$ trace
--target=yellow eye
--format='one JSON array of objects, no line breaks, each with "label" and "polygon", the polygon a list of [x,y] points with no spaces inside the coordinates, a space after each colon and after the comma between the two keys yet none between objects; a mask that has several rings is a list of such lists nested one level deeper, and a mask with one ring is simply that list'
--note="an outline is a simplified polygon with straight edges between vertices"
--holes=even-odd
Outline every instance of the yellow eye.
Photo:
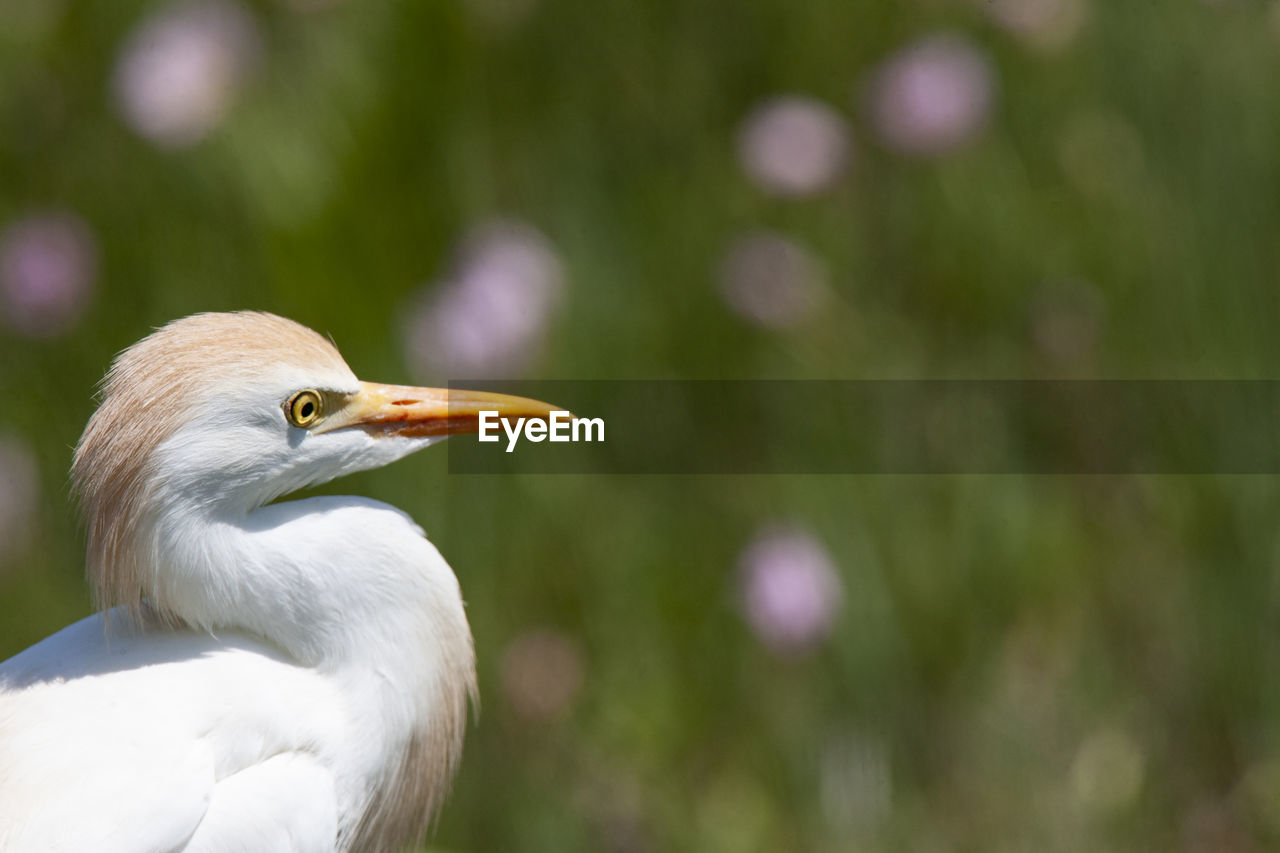
[{"label": "yellow eye", "polygon": [[284,407],[287,419],[294,426],[304,428],[311,426],[319,419],[323,412],[322,399],[318,392],[310,390],[305,390],[297,393],[288,400]]}]

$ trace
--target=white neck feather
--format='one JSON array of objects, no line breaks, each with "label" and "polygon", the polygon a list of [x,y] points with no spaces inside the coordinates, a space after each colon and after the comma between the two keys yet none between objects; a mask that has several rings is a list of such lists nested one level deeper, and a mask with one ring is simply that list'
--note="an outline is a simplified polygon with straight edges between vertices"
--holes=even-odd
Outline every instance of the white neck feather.
[{"label": "white neck feather", "polygon": [[153,566],[147,567],[164,614],[213,633],[230,630],[251,633],[277,646],[300,663],[334,674],[376,723],[368,728],[384,734],[384,759],[372,763],[384,771],[369,781],[369,805],[358,829],[362,849],[381,849],[419,834],[445,795],[461,750],[468,699],[475,700],[475,657],[457,580],[437,550],[406,515],[388,505],[359,497],[318,497],[261,507],[247,512],[219,510],[170,499],[159,504],[166,508],[149,528]]},{"label": "white neck feather", "polygon": [[165,507],[150,529],[152,548],[139,548],[139,557],[153,561],[145,572],[161,610],[203,630],[240,629],[266,638],[306,665],[338,665],[377,655],[384,640],[402,649],[408,633],[428,632],[441,617],[454,628],[453,610],[461,617],[461,597],[452,571],[409,518],[388,505],[357,497],[320,497],[265,506],[247,511],[195,506],[172,500],[158,502]]}]

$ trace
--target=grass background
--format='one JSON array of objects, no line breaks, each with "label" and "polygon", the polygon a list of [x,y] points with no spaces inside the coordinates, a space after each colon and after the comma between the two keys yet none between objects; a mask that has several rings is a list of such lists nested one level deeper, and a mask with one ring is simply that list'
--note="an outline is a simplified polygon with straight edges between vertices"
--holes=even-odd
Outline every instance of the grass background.
[{"label": "grass background", "polygon": [[[41,490],[25,547],[0,559],[0,656],[8,656],[89,611],[78,532],[64,477],[96,383],[114,353],[165,321],[199,310],[266,308],[332,334],[361,377],[407,382],[400,319],[424,283],[441,278],[466,228],[496,215],[524,219],[546,234],[566,267],[566,297],[530,374],[548,378],[1273,378],[1280,349],[1280,109],[1278,4],[1261,2],[1087,3],[1081,31],[1062,50],[1042,51],[995,24],[984,2],[817,0],[541,0],[511,23],[512,1],[349,2],[308,14],[265,1],[251,6],[264,42],[259,67],[223,124],[195,147],[162,151],[132,133],[115,111],[109,79],[123,43],[150,3],[56,3],[38,37],[0,36],[0,224],[50,205],[75,210],[92,228],[100,250],[96,290],[78,326],[51,341],[0,331],[0,430],[33,449]],[[383,498],[415,515],[457,570],[470,607],[485,702],[432,846],[452,850],[1268,850],[1280,843],[1280,681],[1276,677],[1280,493],[1274,477],[449,477],[442,451],[338,483],[337,490]],[[998,86],[991,123],[973,143],[938,159],[909,159],[877,144],[859,92],[876,64],[916,38],[937,32],[961,32],[989,56]],[[737,555],[759,527],[780,518],[814,531],[839,567],[846,602],[830,639],[808,656],[781,660],[755,638],[737,607]],[[817,97],[848,118],[855,143],[853,168],[831,191],[809,201],[779,200],[752,186],[734,156],[737,126],[759,101],[785,92]],[[713,284],[717,262],[734,235],[763,225],[800,240],[827,264],[829,308],[791,332],[762,331],[726,309]],[[556,630],[581,655],[582,687],[558,717],[531,721],[504,699],[498,663],[511,640],[530,630]],[[1097,334],[1081,357],[1062,362],[1035,335],[1046,294],[1077,287],[1099,306]]]}]

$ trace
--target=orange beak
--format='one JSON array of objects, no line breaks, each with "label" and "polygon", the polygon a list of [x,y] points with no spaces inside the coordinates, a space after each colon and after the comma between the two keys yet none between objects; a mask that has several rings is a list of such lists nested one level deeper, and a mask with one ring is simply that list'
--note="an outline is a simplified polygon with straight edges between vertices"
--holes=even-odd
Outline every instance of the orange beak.
[{"label": "orange beak", "polygon": [[340,410],[327,417],[315,431],[322,432],[356,425],[378,434],[414,437],[439,436],[478,432],[480,412],[496,412],[499,418],[548,420],[553,412],[565,411],[550,404],[522,397],[488,392],[392,385],[362,382],[360,391]]}]

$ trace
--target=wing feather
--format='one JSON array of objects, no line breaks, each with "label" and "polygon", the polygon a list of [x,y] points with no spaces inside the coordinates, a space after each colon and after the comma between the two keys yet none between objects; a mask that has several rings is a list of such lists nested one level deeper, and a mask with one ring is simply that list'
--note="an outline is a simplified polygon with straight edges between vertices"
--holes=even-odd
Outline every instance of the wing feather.
[{"label": "wing feather", "polygon": [[[0,665],[0,851],[4,853],[101,851],[105,853],[164,853],[181,850],[334,850],[337,808],[329,765],[317,745],[341,742],[340,701],[323,677],[253,640],[234,636],[213,637],[181,632],[141,635],[107,631],[101,616],[85,619]],[[244,807],[255,816],[237,837],[227,816]]]}]

